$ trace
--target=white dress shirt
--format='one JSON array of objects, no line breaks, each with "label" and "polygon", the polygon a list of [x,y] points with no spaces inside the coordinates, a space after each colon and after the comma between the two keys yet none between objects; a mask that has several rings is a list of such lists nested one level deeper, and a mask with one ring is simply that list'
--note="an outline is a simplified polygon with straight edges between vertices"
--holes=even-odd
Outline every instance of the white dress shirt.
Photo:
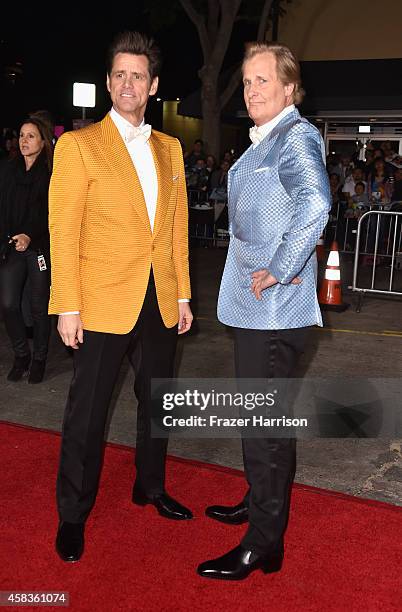
[{"label": "white dress shirt", "polygon": [[[144,142],[143,138],[136,138],[127,143],[125,138],[126,130],[132,129],[132,124],[130,123],[112,108],[110,112],[110,116],[117,128],[126,146],[138,176],[143,192],[151,228],[152,232],[153,231],[158,195],[158,182],[155,164],[149,142]],[[144,118],[139,127],[145,124]]]},{"label": "white dress shirt", "polygon": [[[253,145],[253,150],[259,145],[261,141],[267,137],[271,132],[276,125],[287,115],[295,109],[295,104],[290,104],[292,105],[287,106],[277,115],[272,119],[266,123],[260,126],[256,129],[260,135],[260,142],[255,143]],[[255,128],[251,128],[252,130]]]}]

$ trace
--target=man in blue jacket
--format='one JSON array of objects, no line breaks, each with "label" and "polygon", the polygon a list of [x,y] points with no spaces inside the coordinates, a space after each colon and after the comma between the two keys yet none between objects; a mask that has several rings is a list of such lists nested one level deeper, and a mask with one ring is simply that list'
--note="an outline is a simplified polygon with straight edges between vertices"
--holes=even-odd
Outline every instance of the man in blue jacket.
[{"label": "man in blue jacket", "polygon": [[[247,48],[243,64],[244,97],[249,116],[256,125],[250,129],[251,146],[229,170],[228,201],[230,244],[218,300],[218,317],[221,322],[234,328],[236,377],[241,378],[292,378],[311,326],[323,324],[316,293],[316,265],[315,246],[326,224],[330,207],[330,188],[324,162],[324,147],[319,131],[300,115],[295,106],[301,102],[304,94],[301,84],[299,65],[289,48],[276,43],[253,43]],[[212,518],[232,525],[249,521],[248,529],[240,544],[219,558],[202,563],[197,570],[201,576],[229,580],[242,580],[257,568],[269,573],[280,570],[283,557],[283,539],[288,517],[291,486],[295,470],[295,439],[243,437],[243,458],[249,489],[242,502],[233,507],[210,506],[205,513]]]}]

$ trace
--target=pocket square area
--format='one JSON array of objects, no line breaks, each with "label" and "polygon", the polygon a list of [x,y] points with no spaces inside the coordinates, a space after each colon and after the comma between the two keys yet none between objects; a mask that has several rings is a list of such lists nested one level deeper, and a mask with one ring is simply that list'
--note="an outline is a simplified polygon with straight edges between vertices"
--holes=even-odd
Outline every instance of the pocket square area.
[{"label": "pocket square area", "polygon": [[264,167],[260,167],[254,170],[255,173],[267,171],[271,169],[271,167],[270,166],[266,166]]},{"label": "pocket square area", "polygon": [[174,175],[172,178],[173,182],[174,181],[178,180],[179,176],[180,175]]}]

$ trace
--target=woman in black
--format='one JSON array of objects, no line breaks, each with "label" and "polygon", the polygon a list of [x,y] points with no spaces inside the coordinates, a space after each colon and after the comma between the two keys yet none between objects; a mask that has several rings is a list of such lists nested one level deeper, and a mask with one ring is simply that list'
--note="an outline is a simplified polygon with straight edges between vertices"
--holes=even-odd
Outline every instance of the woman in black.
[{"label": "woman in black", "polygon": [[[19,137],[20,154],[11,161],[3,162],[0,172],[0,243],[2,247],[2,260],[0,264],[0,304],[7,332],[14,351],[14,364],[7,377],[11,381],[18,381],[29,370],[28,383],[42,382],[47,355],[50,327],[50,320],[47,313],[49,297],[50,275],[48,217],[48,191],[53,155],[52,133],[48,125],[36,117],[32,116],[21,127]],[[29,279],[31,296],[31,310],[33,322],[33,358],[31,363],[31,354],[21,309],[22,292],[27,279]]]}]

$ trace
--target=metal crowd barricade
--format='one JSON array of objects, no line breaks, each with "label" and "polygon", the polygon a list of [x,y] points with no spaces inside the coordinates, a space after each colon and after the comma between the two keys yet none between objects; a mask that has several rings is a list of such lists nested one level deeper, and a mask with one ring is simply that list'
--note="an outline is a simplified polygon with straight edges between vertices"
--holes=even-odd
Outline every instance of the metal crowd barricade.
[{"label": "metal crowd barricade", "polygon": [[[344,214],[348,209],[345,201],[338,201],[336,211],[331,210],[329,220],[324,231],[324,241],[327,247],[335,240],[338,242],[340,252],[352,254],[355,250],[354,244],[357,231],[358,219],[352,218],[345,218]],[[368,208],[375,211],[391,209],[395,204],[400,204],[402,209],[402,202],[397,201],[386,204],[372,205]],[[364,253],[369,252],[367,240],[368,236],[368,230],[366,234]]]},{"label": "metal crowd barricade", "polygon": [[[358,221],[353,274],[353,283],[351,289],[359,294],[356,312],[360,312],[364,295],[368,293],[395,296],[402,296],[402,282],[396,287],[396,281],[402,281],[402,276],[399,275],[402,268],[402,252],[401,248],[402,238],[402,212],[394,211],[376,210],[372,209],[363,214]],[[383,265],[382,270],[388,272],[379,279],[378,267]]]}]

